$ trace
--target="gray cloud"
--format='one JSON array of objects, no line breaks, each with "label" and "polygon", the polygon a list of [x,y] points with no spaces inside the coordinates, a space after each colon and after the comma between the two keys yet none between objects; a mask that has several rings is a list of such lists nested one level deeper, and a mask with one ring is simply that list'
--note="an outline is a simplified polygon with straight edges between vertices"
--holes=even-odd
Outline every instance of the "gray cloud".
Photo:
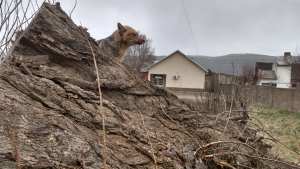
[{"label": "gray cloud", "polygon": [[[157,54],[168,54],[175,50],[179,49],[188,54],[199,54],[216,56],[231,53],[258,53],[274,55],[279,55],[285,50],[295,50],[297,43],[300,47],[300,0],[193,0],[184,0],[187,13],[185,13],[181,0],[95,0],[80,0],[73,17],[76,23],[80,23],[89,28],[90,33],[96,38],[103,38],[109,35],[116,27],[117,22],[121,22],[132,26],[144,33],[153,40],[153,44]],[[69,12],[74,2],[69,0],[61,2],[63,7]],[[189,26],[189,21],[185,18],[189,18],[192,27]]]}]

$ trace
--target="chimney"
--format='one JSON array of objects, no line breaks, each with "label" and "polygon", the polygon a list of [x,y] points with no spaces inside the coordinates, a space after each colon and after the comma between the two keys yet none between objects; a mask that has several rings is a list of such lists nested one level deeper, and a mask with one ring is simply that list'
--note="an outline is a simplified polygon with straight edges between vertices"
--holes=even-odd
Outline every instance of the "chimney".
[{"label": "chimney", "polygon": [[292,60],[292,57],[291,52],[284,52],[284,57],[283,58],[284,62],[290,64]]},{"label": "chimney", "polygon": [[291,56],[291,52],[284,52],[284,58],[292,57]]}]

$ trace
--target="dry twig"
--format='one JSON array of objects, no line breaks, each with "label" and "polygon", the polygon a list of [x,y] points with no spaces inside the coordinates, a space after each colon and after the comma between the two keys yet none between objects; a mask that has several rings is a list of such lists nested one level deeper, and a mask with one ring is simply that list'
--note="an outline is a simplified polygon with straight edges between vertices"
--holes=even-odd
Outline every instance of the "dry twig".
[{"label": "dry twig", "polygon": [[84,30],[81,30],[83,35],[84,35],[90,48],[93,58],[94,65],[96,73],[97,78],[97,82],[99,98],[99,111],[102,116],[102,122],[103,136],[102,134],[103,141],[103,145],[104,149],[103,154],[103,159],[104,169],[107,169],[107,153],[106,136],[106,129],[105,125],[106,121],[105,116],[103,111],[102,113],[103,107],[103,101],[101,88],[101,84],[100,79],[99,70],[95,54],[92,46],[89,39],[83,31]]},{"label": "dry twig", "polygon": [[[10,49],[13,44],[16,43],[17,36],[19,32],[25,29],[30,23],[30,22],[37,13],[41,7],[38,3],[37,0],[0,0],[0,36],[1,34],[0,43],[0,64],[4,61],[6,57],[10,55]],[[34,1],[37,6],[37,8],[34,7],[33,2]]]},{"label": "dry twig", "polygon": [[[261,126],[255,125],[258,127],[259,131],[263,132],[264,133],[271,138],[268,139],[272,141],[275,143],[279,144],[291,152],[295,153],[296,154],[300,157],[300,153],[290,148],[279,140],[277,139],[270,133],[266,130],[264,124],[259,120],[255,118],[251,117],[251,119],[255,119],[260,125]],[[255,124],[254,122],[253,124]],[[266,139],[265,137],[264,139]]]},{"label": "dry twig", "polygon": [[156,169],[158,169],[157,162],[157,157],[156,157],[153,145],[150,139],[150,137],[149,130],[144,126],[146,126],[145,123],[143,115],[140,111],[139,114],[141,119],[142,125],[146,131],[146,136],[150,146],[152,154],[152,158],[154,162],[155,168]]},{"label": "dry twig", "polygon": [[218,156],[231,155],[239,155],[254,159],[257,159],[267,161],[278,163],[291,167],[293,167],[295,169],[300,169],[300,166],[297,166],[284,161],[270,158],[256,156],[250,155],[244,153],[238,152],[220,152],[222,153],[218,153],[206,155],[205,154],[204,158],[213,158]]},{"label": "dry twig", "polygon": [[253,150],[255,152],[257,152],[257,150],[253,147],[245,143],[233,141],[215,141],[217,142],[212,142],[198,148],[195,152],[195,156],[200,152],[205,150],[211,147],[212,146],[220,144],[235,144],[242,145]]},{"label": "dry twig", "polygon": [[78,0],[75,0],[74,6],[73,7],[69,14],[69,17],[72,18],[72,15],[77,6],[78,2]]},{"label": "dry twig", "polygon": [[20,153],[19,148],[18,137],[18,133],[17,129],[13,128],[15,127],[10,127],[9,132],[9,136],[11,145],[13,149],[16,163],[16,169],[21,169],[21,164]]}]

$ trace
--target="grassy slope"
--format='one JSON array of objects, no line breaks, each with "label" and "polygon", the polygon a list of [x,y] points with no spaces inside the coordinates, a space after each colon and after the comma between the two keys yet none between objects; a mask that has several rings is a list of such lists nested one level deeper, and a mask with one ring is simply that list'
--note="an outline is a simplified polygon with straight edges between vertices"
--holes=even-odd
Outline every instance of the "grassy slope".
[{"label": "grassy slope", "polygon": [[[269,109],[257,107],[254,107],[252,113],[249,115],[261,121],[264,125],[264,129],[268,131],[271,135],[285,145],[290,149],[300,153],[300,112],[291,112],[275,109]],[[268,142],[272,144],[273,148],[272,149],[273,153],[274,153],[280,157],[293,162],[300,163],[300,155],[289,150],[280,144],[269,141]],[[266,134],[260,133],[265,137],[270,138]],[[253,120],[256,124],[260,125],[258,121]]]}]

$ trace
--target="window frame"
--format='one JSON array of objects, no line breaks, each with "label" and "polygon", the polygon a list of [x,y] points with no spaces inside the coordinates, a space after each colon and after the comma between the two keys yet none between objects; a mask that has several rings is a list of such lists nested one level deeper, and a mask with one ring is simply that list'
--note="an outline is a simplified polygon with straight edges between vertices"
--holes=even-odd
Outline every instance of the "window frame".
[{"label": "window frame", "polygon": [[166,74],[150,74],[150,81],[152,85],[159,87],[166,87]]}]

